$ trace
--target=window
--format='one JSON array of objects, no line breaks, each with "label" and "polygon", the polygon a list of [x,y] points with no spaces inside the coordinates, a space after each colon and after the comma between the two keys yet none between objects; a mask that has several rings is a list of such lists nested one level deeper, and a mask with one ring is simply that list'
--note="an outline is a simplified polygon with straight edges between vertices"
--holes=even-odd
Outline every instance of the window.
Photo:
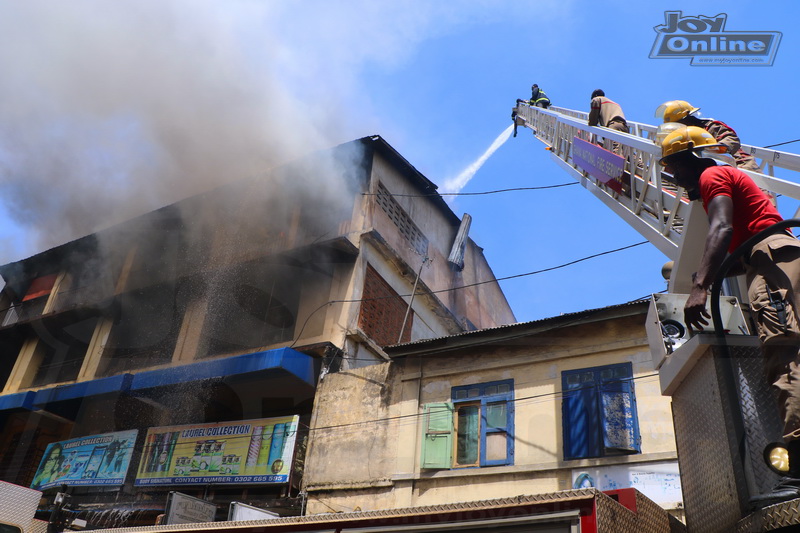
[{"label": "window", "polygon": [[360,306],[359,317],[359,327],[380,346],[385,346],[410,341],[414,318],[414,311],[408,309],[408,304],[372,266],[368,264],[365,275],[363,293],[363,299]]},{"label": "window", "polygon": [[310,278],[305,271],[290,265],[272,263],[266,260],[243,263],[235,268],[217,275],[217,281],[211,288],[203,335],[206,346],[204,356],[251,352],[275,344],[290,341],[294,336],[301,286]]},{"label": "window", "polygon": [[35,278],[31,283],[25,295],[22,299],[23,302],[50,295],[56,280],[58,274],[53,274]]},{"label": "window", "polygon": [[37,350],[41,357],[38,368],[29,386],[33,387],[75,380],[78,376],[98,321],[98,318],[88,318],[83,320],[69,323],[59,326],[52,325],[40,334]]},{"label": "window", "polygon": [[123,372],[164,364],[171,361],[182,322],[186,295],[173,284],[164,284],[124,293],[119,296],[114,307],[115,313],[112,329],[104,350],[103,361],[97,373],[101,376],[109,376]]},{"label": "window", "polygon": [[592,368],[567,371],[562,372],[562,388],[563,392],[562,411],[564,454],[565,460],[640,453],[641,449],[631,362]]},{"label": "window", "polygon": [[513,380],[500,381],[451,388],[451,401],[424,405],[424,429],[421,468],[426,469],[442,469],[513,464],[514,444],[513,425],[514,415],[513,392]]}]

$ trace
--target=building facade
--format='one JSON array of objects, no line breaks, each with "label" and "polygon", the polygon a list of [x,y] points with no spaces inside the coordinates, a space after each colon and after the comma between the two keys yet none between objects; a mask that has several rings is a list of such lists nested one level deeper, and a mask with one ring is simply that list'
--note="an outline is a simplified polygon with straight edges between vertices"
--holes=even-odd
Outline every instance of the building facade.
[{"label": "building facade", "polygon": [[680,480],[669,398],[662,396],[644,326],[648,303],[641,302],[388,347],[391,361],[325,377],[318,389],[304,481],[309,513],[364,511],[438,505],[593,487],[602,490],[634,488],[680,517],[682,505]]},{"label": "building facade", "polygon": [[50,495],[62,485],[70,486],[72,507],[93,527],[150,524],[164,509],[167,492],[177,490],[215,502],[222,513],[230,501],[243,501],[287,515],[300,514],[305,453],[319,378],[388,361],[385,346],[511,323],[515,318],[479,247],[466,236],[466,222],[457,218],[436,192],[435,186],[380,137],[362,138],[274,170],[264,176],[221,187],[0,268],[5,284],[0,295],[0,480],[45,490]]}]

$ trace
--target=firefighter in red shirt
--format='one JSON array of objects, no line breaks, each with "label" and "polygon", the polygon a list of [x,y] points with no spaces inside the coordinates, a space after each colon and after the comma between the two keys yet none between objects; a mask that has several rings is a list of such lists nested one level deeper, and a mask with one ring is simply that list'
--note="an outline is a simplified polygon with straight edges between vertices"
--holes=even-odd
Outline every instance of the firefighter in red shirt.
[{"label": "firefighter in red shirt", "polygon": [[[687,190],[690,200],[701,200],[709,218],[709,228],[700,265],[692,280],[692,288],[685,307],[685,322],[690,329],[702,329],[708,326],[710,317],[706,310],[707,292],[711,286],[726,255],[752,236],[782,220],[770,199],[747,174],[727,164],[720,165],[714,160],[728,149],[704,129],[693,126],[682,126],[674,129],[661,140],[662,156],[661,163],[669,174],[664,177]],[[745,259],[750,309],[755,319],[764,357],[764,370],[770,385],[777,391],[779,408],[784,425],[783,432],[789,455],[789,471],[771,493],[757,498],[763,501],[794,499],[800,497],[800,326],[796,315],[797,305],[800,300],[800,242],[787,231],[768,236],[755,246]]]}]

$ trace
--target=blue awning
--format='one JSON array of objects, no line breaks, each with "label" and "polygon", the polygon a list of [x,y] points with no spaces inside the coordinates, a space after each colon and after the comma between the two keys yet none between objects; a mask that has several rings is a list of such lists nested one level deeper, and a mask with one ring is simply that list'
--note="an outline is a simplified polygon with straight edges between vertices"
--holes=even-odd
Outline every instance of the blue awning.
[{"label": "blue awning", "polygon": [[315,384],[314,362],[313,357],[289,348],[277,349],[136,373],[128,373],[76,383],[62,385],[37,391],[29,391],[4,395],[0,395],[0,411],[16,409],[39,409],[49,405],[110,393],[149,389],[215,378],[246,377],[250,374],[262,376],[266,379],[291,377],[313,388]]},{"label": "blue awning", "polygon": [[269,374],[282,377],[291,376],[312,387],[315,387],[313,357],[289,348],[280,348],[260,352],[205,361],[155,370],[141,372],[133,375],[131,391],[142,390],[179,384],[189,382],[259,373]]},{"label": "blue awning", "polygon": [[39,407],[52,403],[77,399],[92,396],[116,392],[124,392],[130,389],[133,374],[121,374],[114,376],[58,386],[37,391],[33,404]]},{"label": "blue awning", "polygon": [[32,410],[33,408],[33,402],[36,392],[31,391],[2,395],[0,397],[0,411],[19,409]]}]

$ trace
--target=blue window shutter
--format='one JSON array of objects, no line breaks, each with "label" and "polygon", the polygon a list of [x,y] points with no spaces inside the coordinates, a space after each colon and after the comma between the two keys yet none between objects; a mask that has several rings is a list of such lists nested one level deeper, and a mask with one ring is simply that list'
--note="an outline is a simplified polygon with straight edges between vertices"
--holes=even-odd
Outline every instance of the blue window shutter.
[{"label": "blue window shutter", "polygon": [[564,459],[572,459],[601,456],[599,436],[602,427],[600,417],[598,413],[598,397],[592,370],[562,372],[562,388],[563,392],[562,409],[562,418],[564,442]]},{"label": "blue window shutter", "polygon": [[422,444],[421,463],[421,469],[449,469],[452,465],[453,437],[454,424],[453,413],[453,405],[449,403],[432,403],[424,405],[424,432]]},{"label": "blue window shutter", "polygon": [[606,454],[633,453],[641,453],[635,396],[633,386],[632,377],[617,377],[612,381],[601,383],[601,409],[603,420],[603,443]]}]

